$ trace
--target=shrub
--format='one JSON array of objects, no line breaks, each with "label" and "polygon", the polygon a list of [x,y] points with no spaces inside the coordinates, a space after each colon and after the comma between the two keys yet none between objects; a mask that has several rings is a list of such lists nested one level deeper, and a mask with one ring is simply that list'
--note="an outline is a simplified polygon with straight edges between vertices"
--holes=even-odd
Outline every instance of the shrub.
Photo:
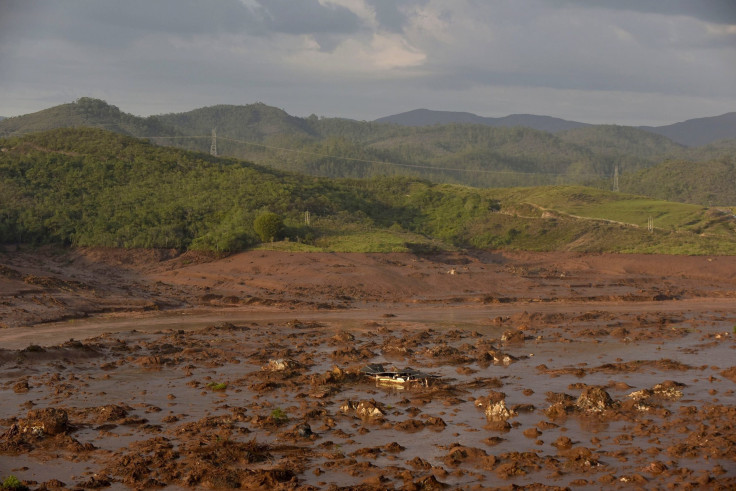
[{"label": "shrub", "polygon": [[208,386],[213,390],[217,391],[226,390],[229,384],[225,383],[221,383],[211,382]]},{"label": "shrub", "polygon": [[283,219],[280,215],[270,212],[266,212],[255,219],[253,226],[256,233],[260,238],[262,242],[272,242],[280,238],[284,227]]},{"label": "shrub", "polygon": [[24,485],[22,483],[18,478],[10,474],[2,483],[1,489],[6,490],[27,490],[28,488]]}]

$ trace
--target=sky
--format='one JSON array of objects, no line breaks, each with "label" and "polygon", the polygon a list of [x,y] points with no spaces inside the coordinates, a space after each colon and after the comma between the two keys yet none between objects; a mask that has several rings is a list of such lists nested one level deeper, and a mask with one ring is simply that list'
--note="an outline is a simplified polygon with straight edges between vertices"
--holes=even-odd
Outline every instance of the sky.
[{"label": "sky", "polygon": [[582,122],[633,125],[660,125],[736,111],[736,0],[0,0],[0,115],[8,117],[33,112],[84,97],[96,97],[138,116],[186,111],[210,105],[266,103],[298,116],[316,115],[368,120],[420,108],[471,112],[488,118],[522,113],[554,116]]}]

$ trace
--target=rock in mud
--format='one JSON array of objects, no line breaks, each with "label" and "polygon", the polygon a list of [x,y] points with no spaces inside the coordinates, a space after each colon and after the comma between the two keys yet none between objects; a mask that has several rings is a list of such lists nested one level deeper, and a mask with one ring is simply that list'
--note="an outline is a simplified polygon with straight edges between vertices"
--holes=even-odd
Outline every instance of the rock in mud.
[{"label": "rock in mud", "polygon": [[492,390],[487,397],[478,398],[475,402],[476,407],[483,408],[486,416],[489,422],[504,422],[511,417],[516,415],[515,413],[507,408],[505,401],[506,394],[502,392]]},{"label": "rock in mud", "polygon": [[128,408],[118,405],[111,404],[96,408],[96,423],[102,423],[111,422],[123,419],[128,416]]},{"label": "rock in mud", "polygon": [[565,436],[559,436],[552,444],[552,445],[560,450],[567,450],[571,448],[572,448],[573,443],[571,439],[569,437]]},{"label": "rock in mud", "polygon": [[19,424],[20,431],[24,433],[30,433],[37,436],[54,435],[65,433],[68,431],[68,415],[65,410],[52,407],[29,411],[25,420],[22,420]]},{"label": "rock in mud", "polygon": [[512,344],[517,344],[525,342],[525,336],[523,330],[506,330],[502,335],[501,340],[502,342]]},{"label": "rock in mud", "polygon": [[734,366],[720,372],[721,375],[725,378],[729,379],[735,383],[736,383],[736,366]]},{"label": "rock in mud", "polygon": [[435,491],[445,489],[451,487],[447,484],[439,481],[432,475],[430,475],[425,477],[406,485],[401,489],[405,489],[407,491],[420,491],[418,490]]},{"label": "rock in mud", "polygon": [[469,447],[456,443],[450,446],[448,454],[442,460],[449,466],[455,467],[462,464],[471,463],[480,468],[489,470],[495,465],[496,461],[495,456],[490,456],[482,449],[473,447]]},{"label": "rock in mud", "polygon": [[574,405],[581,411],[589,413],[598,413],[603,411],[612,407],[614,402],[608,393],[601,386],[590,386],[585,388]]},{"label": "rock in mud", "polygon": [[295,429],[296,434],[300,437],[305,438],[309,438],[314,434],[312,430],[310,425],[306,423],[297,426]]}]

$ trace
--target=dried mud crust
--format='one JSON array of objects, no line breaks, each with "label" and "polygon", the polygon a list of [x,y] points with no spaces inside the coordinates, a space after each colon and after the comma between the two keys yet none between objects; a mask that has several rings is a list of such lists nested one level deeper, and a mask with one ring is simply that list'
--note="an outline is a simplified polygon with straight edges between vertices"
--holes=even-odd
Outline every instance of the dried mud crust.
[{"label": "dried mud crust", "polygon": [[[734,336],[723,328],[735,321],[728,313],[686,316],[671,324],[671,313],[621,313],[614,317],[597,312],[538,315],[522,312],[511,316],[489,317],[473,326],[456,327],[409,320],[401,311],[376,312],[372,321],[348,329],[339,322],[223,323],[199,329],[117,333],[55,346],[0,351],[0,468],[13,471],[30,489],[127,487],[136,489],[157,487],[272,489],[416,489],[526,487],[533,489],[663,487],[731,489],[736,485],[736,408],[734,404]],[[361,371],[367,362],[409,366],[440,376],[428,386],[382,387]],[[628,326],[628,337],[613,334],[622,325]]]}]

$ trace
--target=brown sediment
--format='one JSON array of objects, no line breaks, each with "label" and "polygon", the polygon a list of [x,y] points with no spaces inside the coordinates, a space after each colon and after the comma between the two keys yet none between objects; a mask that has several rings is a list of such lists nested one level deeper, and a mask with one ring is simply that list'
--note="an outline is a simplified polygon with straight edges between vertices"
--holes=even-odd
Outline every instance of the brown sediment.
[{"label": "brown sediment", "polygon": [[[156,487],[274,489],[348,487],[356,489],[428,489],[523,486],[534,490],[573,487],[736,487],[736,423],[733,312],[730,307],[736,290],[736,259],[529,253],[452,253],[429,256],[393,254],[295,254],[254,251],[216,260],[192,253],[87,250],[56,252],[42,250],[0,254],[0,334],[0,469],[9,469],[31,488]],[[439,376],[431,385],[381,385],[361,371],[369,362],[416,369]],[[88,316],[108,311],[102,316],[50,324],[46,320]],[[445,273],[461,259],[455,276]]]}]

